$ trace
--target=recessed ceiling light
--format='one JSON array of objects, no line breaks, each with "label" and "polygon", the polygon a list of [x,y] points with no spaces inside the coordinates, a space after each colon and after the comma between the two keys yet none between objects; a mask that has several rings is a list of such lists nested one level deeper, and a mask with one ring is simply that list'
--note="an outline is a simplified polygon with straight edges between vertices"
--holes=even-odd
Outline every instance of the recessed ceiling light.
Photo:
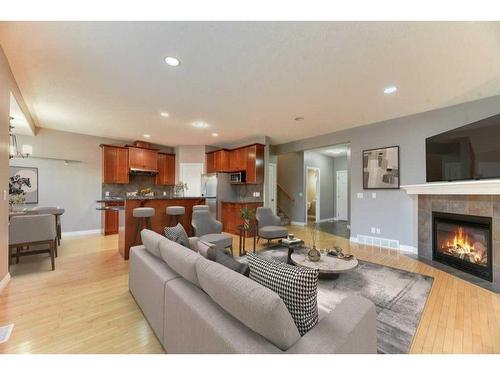
[{"label": "recessed ceiling light", "polygon": [[165,58],[165,61],[169,66],[176,67],[180,65],[180,60],[178,58],[170,56],[169,56]]},{"label": "recessed ceiling light", "polygon": [[200,129],[204,128],[208,128],[209,126],[209,124],[203,121],[193,121],[191,125],[196,128],[200,128]]},{"label": "recessed ceiling light", "polygon": [[211,136],[212,134],[212,137],[218,137],[219,135],[219,133],[217,132],[212,132]]},{"label": "recessed ceiling light", "polygon": [[395,86],[389,86],[387,87],[383,90],[384,94],[391,94],[396,92],[397,91],[397,87]]},{"label": "recessed ceiling light", "polygon": [[169,113],[167,112],[160,112],[160,116],[166,118],[170,117],[169,116]]},{"label": "recessed ceiling light", "polygon": [[146,138],[151,138],[151,135],[149,134],[144,134],[143,137]]},{"label": "recessed ceiling light", "polygon": [[300,116],[298,117],[297,117],[293,120],[298,121],[303,121],[304,119],[304,117]]}]

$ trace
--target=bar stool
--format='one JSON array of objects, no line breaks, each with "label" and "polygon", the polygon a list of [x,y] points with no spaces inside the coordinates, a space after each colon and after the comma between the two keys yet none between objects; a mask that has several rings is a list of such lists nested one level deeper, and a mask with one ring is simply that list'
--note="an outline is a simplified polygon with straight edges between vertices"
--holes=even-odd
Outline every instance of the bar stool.
[{"label": "bar stool", "polygon": [[166,214],[174,219],[176,226],[180,221],[180,217],[184,215],[185,213],[185,207],[181,206],[170,206],[166,208]]},{"label": "bar stool", "polygon": [[207,205],[194,205],[192,209],[193,212],[198,211],[207,211],[209,210],[209,206]]},{"label": "bar stool", "polygon": [[134,208],[132,212],[133,215],[136,219],[137,224],[136,228],[135,243],[137,243],[137,239],[143,227],[152,230],[151,219],[155,214],[155,209],[151,207],[140,207],[138,208]]}]

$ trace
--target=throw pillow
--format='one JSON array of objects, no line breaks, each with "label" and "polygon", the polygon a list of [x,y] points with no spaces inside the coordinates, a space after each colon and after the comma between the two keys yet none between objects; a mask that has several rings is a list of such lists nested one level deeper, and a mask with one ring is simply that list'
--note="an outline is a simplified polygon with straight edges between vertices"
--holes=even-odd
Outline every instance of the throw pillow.
[{"label": "throw pillow", "polygon": [[189,240],[186,232],[182,225],[179,223],[174,227],[165,227],[164,231],[165,237],[174,242],[178,243],[183,246],[189,248]]},{"label": "throw pillow", "polygon": [[249,253],[247,257],[250,269],[250,273],[249,277],[260,284],[274,291],[281,297],[292,317],[296,325],[301,336],[308,332],[318,321],[317,292],[317,287],[319,271],[302,267],[297,267],[262,257],[253,253]]},{"label": "throw pillow", "polygon": [[241,263],[237,261],[231,256],[228,255],[225,251],[221,249],[217,249],[215,253],[215,262],[216,262],[234,271],[244,275],[244,276],[248,276],[249,268],[247,264]]},{"label": "throw pillow", "polygon": [[198,239],[196,246],[196,249],[198,253],[207,259],[214,261],[215,259],[216,247],[215,245]]}]

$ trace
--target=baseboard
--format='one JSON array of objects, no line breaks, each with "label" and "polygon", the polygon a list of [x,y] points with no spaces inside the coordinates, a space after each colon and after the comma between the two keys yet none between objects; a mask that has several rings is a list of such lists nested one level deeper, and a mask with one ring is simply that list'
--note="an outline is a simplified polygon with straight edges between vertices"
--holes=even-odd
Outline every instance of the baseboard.
[{"label": "baseboard", "polygon": [[305,226],[308,224],[305,222],[291,221],[292,226],[293,225],[301,226]]},{"label": "baseboard", "polygon": [[64,237],[68,237],[84,235],[99,234],[101,233],[101,229],[93,229],[91,230],[76,231],[66,232],[62,232],[62,236]]},{"label": "baseboard", "polygon": [[[418,249],[413,246],[401,244],[396,240],[385,239],[376,237],[368,236],[363,235],[363,237],[371,239],[372,243],[364,242],[360,242],[357,236],[355,237],[351,236],[349,240],[354,243],[362,244],[366,244],[372,246],[390,249],[393,250],[397,250],[408,253],[414,254],[418,254]],[[379,243],[389,242],[390,241],[397,241],[398,245],[397,247],[384,246]]]},{"label": "baseboard", "polygon": [[318,221],[315,222],[317,223],[321,223],[326,222],[337,221],[337,219],[333,217],[329,218],[321,219]]},{"label": "baseboard", "polygon": [[11,278],[9,271],[4,277],[0,282],[0,294],[5,287],[6,287],[9,282]]}]

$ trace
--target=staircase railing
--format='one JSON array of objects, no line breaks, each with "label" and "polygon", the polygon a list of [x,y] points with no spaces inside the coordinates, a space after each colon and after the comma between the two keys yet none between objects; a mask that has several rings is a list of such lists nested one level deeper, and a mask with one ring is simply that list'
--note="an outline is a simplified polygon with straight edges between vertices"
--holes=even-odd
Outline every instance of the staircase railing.
[{"label": "staircase railing", "polygon": [[278,183],[277,186],[280,191],[293,203],[295,203],[295,200],[292,194],[289,193],[283,186]]},{"label": "staircase railing", "polygon": [[[292,194],[287,191],[283,186],[278,183],[277,185],[278,191],[282,193],[290,202],[292,206],[295,204],[295,200]],[[282,204],[279,202],[281,194],[278,194],[278,197],[277,208],[282,212],[290,219],[291,217],[289,213],[286,209],[284,209]]]}]

